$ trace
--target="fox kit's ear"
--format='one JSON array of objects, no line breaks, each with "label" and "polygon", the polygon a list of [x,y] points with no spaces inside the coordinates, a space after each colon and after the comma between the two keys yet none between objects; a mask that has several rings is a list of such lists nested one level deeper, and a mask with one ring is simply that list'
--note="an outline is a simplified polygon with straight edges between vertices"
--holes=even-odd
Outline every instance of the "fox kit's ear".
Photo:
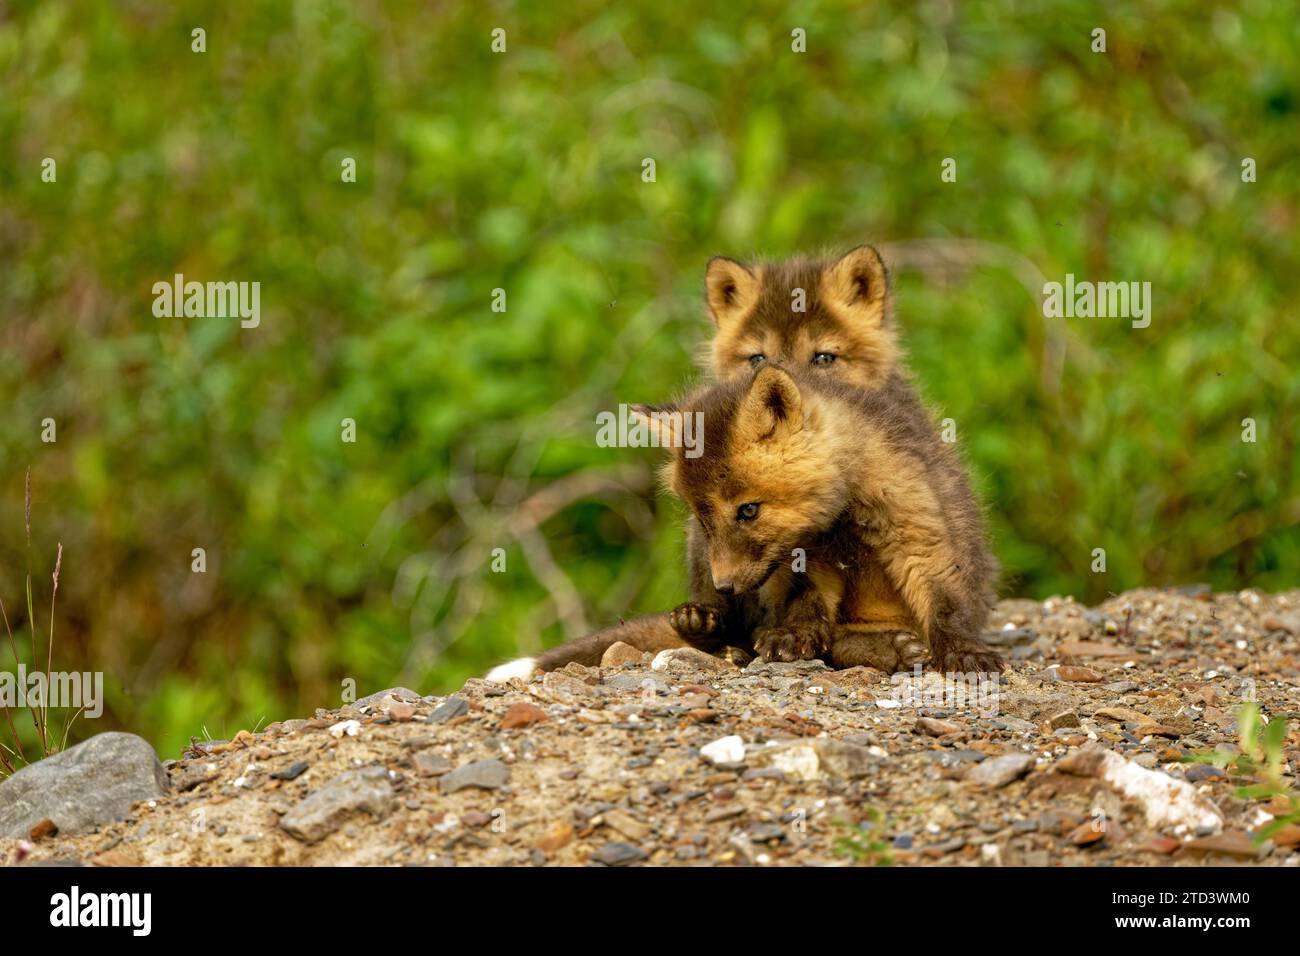
[{"label": "fox kit's ear", "polygon": [[850,251],[825,269],[822,279],[823,298],[835,309],[853,321],[873,327],[883,324],[887,317],[888,278],[883,259],[874,247],[863,245]]},{"label": "fox kit's ear", "polygon": [[737,415],[737,428],[743,441],[759,441],[788,436],[803,428],[803,402],[798,386],[788,373],[778,367],[764,366],[756,374]]},{"label": "fox kit's ear", "polygon": [[710,312],[716,326],[720,328],[749,311],[757,301],[760,287],[760,278],[758,274],[736,261],[720,256],[710,260],[706,273],[706,296]]},{"label": "fox kit's ear", "polygon": [[657,406],[638,404],[630,407],[630,412],[633,419],[646,427],[650,435],[655,438],[658,447],[670,449],[680,447],[681,443],[678,431],[682,418],[681,414],[676,414],[678,410],[675,405]]}]

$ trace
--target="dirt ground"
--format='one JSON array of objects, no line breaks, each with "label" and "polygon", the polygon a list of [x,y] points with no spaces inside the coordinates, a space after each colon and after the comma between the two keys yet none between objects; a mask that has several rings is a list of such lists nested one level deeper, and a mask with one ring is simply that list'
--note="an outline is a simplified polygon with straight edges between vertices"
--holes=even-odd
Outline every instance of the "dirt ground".
[{"label": "dirt ground", "polygon": [[[105,865],[431,864],[436,865],[746,865],[886,863],[897,865],[1300,865],[1300,827],[1290,826],[1259,845],[1250,836],[1286,807],[1280,798],[1243,798],[1228,771],[1183,759],[1193,753],[1236,752],[1238,707],[1252,697],[1268,717],[1290,719],[1285,755],[1292,788],[1300,756],[1300,592],[1220,594],[1188,589],[1131,591],[1090,610],[1068,599],[1001,602],[989,633],[1011,662],[996,686],[946,686],[939,677],[888,676],[868,669],[834,672],[817,663],[735,665],[687,651],[599,669],[580,666],[499,687],[476,679],[448,698],[385,691],[343,709],[281,722],[227,742],[205,743],[167,765],[172,788],[167,798],[135,806],[132,817],[89,834],[0,843],[5,864],[58,860]],[[1111,777],[1098,767],[1097,747],[1110,751]],[[1154,799],[1142,788],[1186,780]]]}]

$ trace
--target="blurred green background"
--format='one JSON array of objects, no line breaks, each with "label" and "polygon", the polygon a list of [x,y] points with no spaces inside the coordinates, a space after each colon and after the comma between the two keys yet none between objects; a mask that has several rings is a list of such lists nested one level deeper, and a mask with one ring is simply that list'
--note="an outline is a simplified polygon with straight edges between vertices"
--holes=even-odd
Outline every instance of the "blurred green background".
[{"label": "blurred green background", "polygon": [[[1292,3],[759,3],[712,11],[699,4],[348,2],[0,2],[0,589],[23,659],[31,656],[23,580],[30,565],[43,656],[56,543],[65,547],[55,618],[55,668],[105,670],[109,712],[75,727],[73,739],[118,725],[145,734],[169,757],[188,741],[339,704],[345,678],[362,694],[396,683],[444,693],[491,664],[632,613],[670,608],[684,597],[679,508],[655,495],[653,452],[595,447],[595,414],[623,402],[666,399],[687,380],[708,330],[701,281],[710,254],[774,256],[880,242],[894,265],[898,314],[920,384],[939,416],[951,418],[989,507],[1007,595],[1072,594],[1088,602],[1137,585],[1208,581],[1218,588],[1296,586],[1300,554],[1296,435],[1300,196],[1300,39]],[[1152,282],[1152,326],[1136,331],[1123,319],[1044,320],[1035,291],[1070,272],[1080,279]],[[154,318],[152,284],[179,272],[194,280],[261,281],[261,327],[221,318]],[[25,546],[23,479],[33,470],[32,546]],[[944,157],[957,159],[957,183],[939,181]],[[207,573],[190,572],[194,547],[207,549]],[[1107,53],[1091,52],[1093,28],[1107,29]],[[1241,182],[1242,158],[1257,161],[1258,182]],[[56,419],[57,443],[41,442],[42,419]],[[1107,549],[1107,573],[1089,570],[1096,547]],[[806,30],[807,53],[791,52],[792,29]],[[357,442],[341,442],[342,419],[356,419]],[[1242,419],[1257,421],[1258,442],[1242,442]],[[507,52],[491,52],[492,29],[506,30]],[[493,289],[507,290],[507,312],[491,311]],[[357,182],[342,182],[343,158],[356,159]],[[41,181],[44,158],[57,161],[57,182]],[[206,29],[206,53],[190,51],[196,27]],[[492,549],[504,548],[506,572],[491,572]],[[642,182],[644,158],[656,160],[656,182]]]}]

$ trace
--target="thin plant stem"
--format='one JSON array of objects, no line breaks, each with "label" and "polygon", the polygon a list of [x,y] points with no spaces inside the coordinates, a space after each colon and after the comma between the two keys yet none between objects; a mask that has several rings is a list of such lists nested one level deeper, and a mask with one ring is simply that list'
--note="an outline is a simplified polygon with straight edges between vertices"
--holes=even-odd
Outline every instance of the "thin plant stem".
[{"label": "thin plant stem", "polygon": [[49,635],[47,647],[46,691],[42,704],[42,723],[48,732],[49,722],[49,714],[48,714],[50,691],[52,684],[52,659],[54,624],[55,605],[60,577],[63,547],[59,541],[57,551],[56,562],[52,577],[53,585],[50,610]]},{"label": "thin plant stem", "polygon": [[[20,664],[15,640],[7,616],[2,599],[0,599],[0,615],[3,619],[7,633],[16,668]],[[13,722],[12,714],[8,708],[4,708],[9,727],[20,756],[23,761],[28,762]]]},{"label": "thin plant stem", "polygon": [[[31,522],[32,493],[31,486],[31,469],[28,465],[25,475],[25,486],[24,505],[27,573],[26,578],[26,599],[28,616],[27,620],[31,633],[32,656],[33,666],[39,661],[32,589]],[[43,715],[38,708],[29,708],[41,743],[43,755],[48,755],[48,741],[46,729],[43,724]],[[46,694],[48,696],[48,674]]]},{"label": "thin plant stem", "polygon": [[85,709],[83,705],[70,719],[67,716],[67,711],[65,708],[65,722],[63,727],[62,736],[59,749],[61,751],[66,750],[67,735],[71,728],[72,723],[74,723],[77,717],[83,713]]}]

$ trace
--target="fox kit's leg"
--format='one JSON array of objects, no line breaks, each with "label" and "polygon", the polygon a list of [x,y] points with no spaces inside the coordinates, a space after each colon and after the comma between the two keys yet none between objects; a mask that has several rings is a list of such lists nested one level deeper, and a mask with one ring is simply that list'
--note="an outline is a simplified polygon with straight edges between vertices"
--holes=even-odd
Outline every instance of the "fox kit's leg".
[{"label": "fox kit's leg", "polygon": [[929,651],[913,631],[897,629],[889,625],[852,623],[838,626],[832,638],[828,657],[832,666],[841,669],[858,666],[869,666],[889,674],[910,669],[929,660]]},{"label": "fox kit's leg", "polygon": [[935,495],[927,483],[921,482],[895,487],[895,493],[886,498],[888,532],[881,535],[876,549],[885,571],[927,639],[935,669],[947,672],[999,672],[1004,666],[1000,656],[981,641],[981,631],[987,615],[987,600],[976,572],[977,557],[962,552],[942,516]]},{"label": "fox kit's leg", "polygon": [[800,572],[791,567],[779,567],[758,592],[758,603],[763,612],[763,618],[754,629],[754,649],[766,661],[804,661],[827,656],[836,630],[836,621],[845,598],[845,574],[833,564],[813,559]]},{"label": "fox kit's leg", "polygon": [[754,649],[766,659],[784,661],[821,658],[840,668],[867,665],[891,673],[927,661],[930,653],[918,635],[909,610],[874,554],[867,554],[851,571],[833,561],[814,560],[803,574],[781,571],[760,591],[760,600],[770,615],[754,632]]},{"label": "fox kit's leg", "polygon": [[720,594],[714,586],[709,566],[707,543],[693,515],[687,523],[687,557],[690,600],[670,612],[671,626],[687,644],[713,654],[726,644],[748,645],[748,634],[742,634],[743,626],[739,607],[733,596]]},{"label": "fox kit's leg", "polygon": [[898,590],[892,583],[878,557],[873,552],[870,557],[858,565],[847,589],[847,593],[840,610],[841,621],[836,627],[830,643],[829,662],[838,668],[866,665],[890,673],[909,669],[930,659],[929,650],[919,636],[911,613]]},{"label": "fox kit's leg", "polygon": [[799,574],[783,569],[760,589],[759,600],[767,613],[767,619],[753,631],[753,644],[756,652],[767,661],[785,661],[808,660],[821,657],[828,652],[833,634],[835,608],[839,605],[843,583],[834,577],[817,580],[812,573]]}]

